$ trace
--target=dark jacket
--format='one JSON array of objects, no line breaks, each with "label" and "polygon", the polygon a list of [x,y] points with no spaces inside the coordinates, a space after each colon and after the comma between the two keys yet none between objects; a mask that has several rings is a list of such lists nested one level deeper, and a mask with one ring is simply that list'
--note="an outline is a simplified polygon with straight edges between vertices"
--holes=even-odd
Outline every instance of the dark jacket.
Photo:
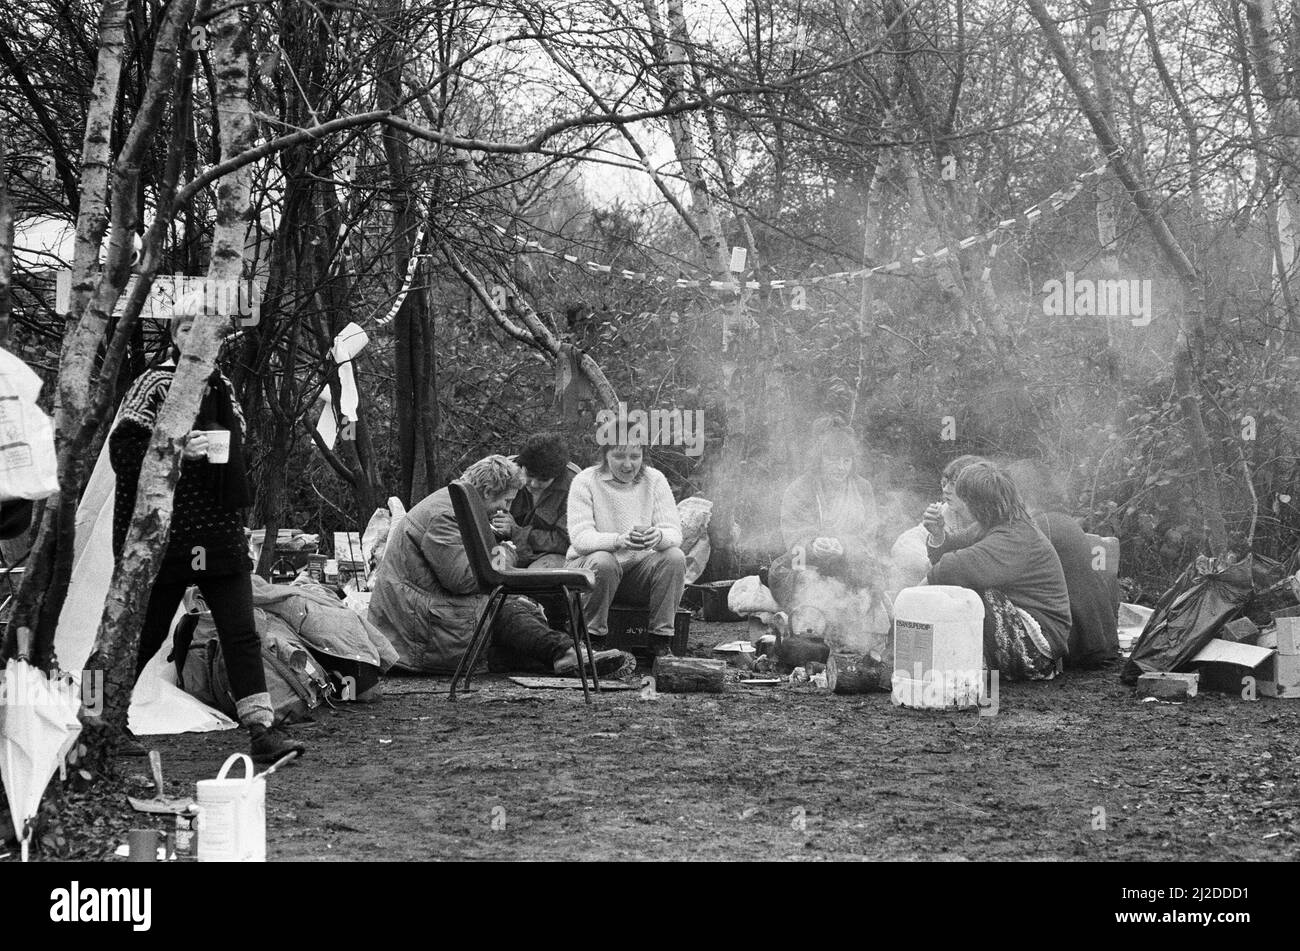
[{"label": "dark jacket", "polygon": [[1048,539],[1029,521],[1016,519],[973,537],[948,536],[942,546],[927,548],[932,564],[928,576],[930,584],[962,586],[981,592],[990,589],[1000,590],[1017,606],[1034,617],[1053,646],[1055,658],[1064,658],[1068,650],[1071,623],[1070,602],[1061,562]]},{"label": "dark jacket", "polygon": [[421,501],[400,520],[388,541],[382,561],[373,578],[369,617],[397,650],[399,669],[414,672],[453,672],[468,646],[478,614],[488,597],[480,593],[461,539],[448,489],[443,487]]},{"label": "dark jacket", "polygon": [[571,468],[566,468],[536,501],[525,487],[520,489],[511,505],[510,513],[522,530],[514,540],[518,553],[517,567],[525,567],[543,555],[552,554],[566,555],[570,544],[567,514],[569,490],[575,475]]},{"label": "dark jacket", "polygon": [[1072,622],[1069,641],[1069,662],[1071,666],[1086,667],[1099,666],[1118,656],[1117,618],[1120,593],[1115,566],[1098,565],[1096,549],[1100,543],[1100,537],[1086,534],[1073,519],[1060,511],[1035,514],[1034,523],[1048,539],[1060,559],[1068,592]]}]

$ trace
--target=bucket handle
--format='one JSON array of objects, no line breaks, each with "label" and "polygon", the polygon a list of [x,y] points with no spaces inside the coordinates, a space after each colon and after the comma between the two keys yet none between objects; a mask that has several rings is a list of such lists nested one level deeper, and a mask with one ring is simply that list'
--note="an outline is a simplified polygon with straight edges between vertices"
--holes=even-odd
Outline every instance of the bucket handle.
[{"label": "bucket handle", "polygon": [[230,755],[221,768],[216,778],[219,780],[226,779],[228,773],[233,765],[238,761],[242,760],[245,768],[245,779],[251,784],[254,774],[254,767],[251,759],[247,754],[241,753],[235,753]]}]

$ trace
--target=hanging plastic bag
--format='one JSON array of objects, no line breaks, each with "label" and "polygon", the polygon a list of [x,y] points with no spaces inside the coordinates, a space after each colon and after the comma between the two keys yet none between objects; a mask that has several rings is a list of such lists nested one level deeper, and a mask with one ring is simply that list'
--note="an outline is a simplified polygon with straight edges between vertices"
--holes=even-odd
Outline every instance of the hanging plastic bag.
[{"label": "hanging plastic bag", "polygon": [[377,568],[387,544],[392,518],[389,508],[376,508],[362,534],[361,545],[363,557],[366,563],[368,573],[373,573]]},{"label": "hanging plastic bag", "polygon": [[52,420],[35,404],[43,382],[23,361],[8,351],[0,348],[0,502],[18,499],[37,500],[45,498],[58,491],[57,465]]},{"label": "hanging plastic bag", "polygon": [[1187,664],[1217,633],[1223,624],[1241,615],[1255,592],[1254,557],[1248,555],[1241,561],[1229,564],[1203,556],[1197,558],[1159,599],[1121,674],[1121,682],[1134,684],[1142,673],[1175,671]]}]

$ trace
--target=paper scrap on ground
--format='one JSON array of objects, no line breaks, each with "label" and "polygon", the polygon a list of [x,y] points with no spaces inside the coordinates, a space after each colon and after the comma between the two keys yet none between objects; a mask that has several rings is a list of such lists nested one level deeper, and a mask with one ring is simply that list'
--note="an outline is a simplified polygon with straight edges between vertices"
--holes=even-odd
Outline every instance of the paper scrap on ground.
[{"label": "paper scrap on ground", "polygon": [[[509,680],[514,683],[532,689],[582,689],[580,679],[565,677],[529,676],[510,676]],[[639,689],[639,685],[632,685],[617,681],[611,681],[605,680],[600,683],[600,691],[615,690],[628,690]]]}]

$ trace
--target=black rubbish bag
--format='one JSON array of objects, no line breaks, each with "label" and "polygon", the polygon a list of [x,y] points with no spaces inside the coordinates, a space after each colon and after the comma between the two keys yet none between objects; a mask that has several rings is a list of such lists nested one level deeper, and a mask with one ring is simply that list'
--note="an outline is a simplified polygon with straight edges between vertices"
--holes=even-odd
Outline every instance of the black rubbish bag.
[{"label": "black rubbish bag", "polygon": [[1188,566],[1172,587],[1161,596],[1121,673],[1121,682],[1133,685],[1142,673],[1175,671],[1188,663],[1218,632],[1223,624],[1242,615],[1255,590],[1255,569],[1253,556],[1248,555],[1242,561],[1225,565],[1220,560],[1201,556]]}]

